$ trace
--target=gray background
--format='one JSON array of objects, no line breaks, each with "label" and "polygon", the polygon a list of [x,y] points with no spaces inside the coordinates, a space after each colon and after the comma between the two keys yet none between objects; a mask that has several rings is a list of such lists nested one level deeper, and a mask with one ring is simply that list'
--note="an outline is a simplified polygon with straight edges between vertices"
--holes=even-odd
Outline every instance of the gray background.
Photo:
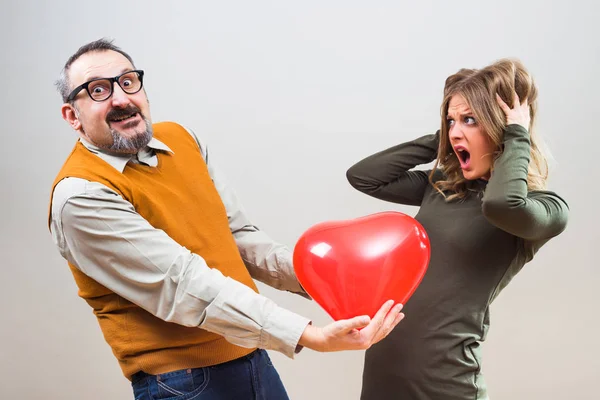
[{"label": "gray background", "polygon": [[[213,158],[236,189],[254,222],[291,248],[302,232],[313,224],[327,220],[351,218],[384,210],[399,210],[414,215],[416,209],[380,202],[352,190],[345,180],[345,171],[352,163],[373,152],[437,129],[444,78],[461,67],[482,67],[501,57],[519,57],[535,76],[540,89],[538,130],[545,136],[553,156],[550,187],[565,197],[572,208],[568,230],[549,243],[493,304],[491,333],[484,347],[484,371],[493,399],[570,399],[594,397],[600,372],[600,325],[597,320],[599,265],[591,237],[597,234],[599,214],[593,194],[597,192],[599,61],[598,6],[592,1],[549,2],[545,1],[438,1],[265,1],[161,2],[3,1],[0,15],[2,143],[0,160],[2,185],[2,320],[0,329],[2,398],[37,399],[132,399],[130,389],[103,338],[89,307],[78,297],[70,272],[54,247],[46,225],[49,188],[77,136],[60,117],[60,100],[52,85],[67,57],[84,43],[105,36],[114,38],[146,72],[146,83],[154,121],[175,120],[193,128],[211,146]],[[277,354],[271,354],[292,399],[357,399],[359,394],[364,352],[324,354],[304,350],[294,361]],[[323,324],[331,321],[316,303],[260,286],[262,292],[282,305]]]}]

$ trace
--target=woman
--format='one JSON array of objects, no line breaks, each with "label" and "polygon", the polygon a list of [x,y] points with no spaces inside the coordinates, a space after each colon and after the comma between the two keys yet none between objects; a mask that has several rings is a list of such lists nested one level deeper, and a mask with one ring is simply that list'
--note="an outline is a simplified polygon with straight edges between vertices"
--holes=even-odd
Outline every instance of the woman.
[{"label": "woman", "polygon": [[[547,163],[538,146],[538,139],[532,128],[535,119],[537,90],[530,75],[519,61],[501,60],[481,70],[463,69],[446,80],[441,115],[441,128],[438,132],[379,152],[359,162],[348,170],[347,177],[353,188],[374,197],[396,203],[420,206],[416,218],[424,227],[430,239],[432,253],[428,270],[421,283],[404,308],[407,318],[384,340],[366,352],[361,399],[372,400],[399,399],[405,400],[463,400],[488,399],[481,371],[481,347],[489,326],[489,306],[496,296],[547,241],[565,230],[569,206],[557,194],[544,190],[547,177]],[[413,170],[415,166],[436,160],[432,171]]]}]

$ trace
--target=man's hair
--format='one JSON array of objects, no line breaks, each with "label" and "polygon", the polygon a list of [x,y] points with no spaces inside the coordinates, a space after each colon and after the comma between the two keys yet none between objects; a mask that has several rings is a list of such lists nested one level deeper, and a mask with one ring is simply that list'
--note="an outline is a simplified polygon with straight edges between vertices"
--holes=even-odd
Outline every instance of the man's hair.
[{"label": "man's hair", "polygon": [[55,84],[64,102],[66,103],[71,90],[70,86],[71,84],[69,80],[68,73],[71,66],[78,58],[87,53],[97,51],[107,51],[111,50],[120,53],[130,61],[133,66],[134,64],[133,59],[124,51],[112,44],[113,40],[109,40],[105,38],[101,38],[101,39],[88,43],[82,46],[68,59],[63,68],[58,79]]}]

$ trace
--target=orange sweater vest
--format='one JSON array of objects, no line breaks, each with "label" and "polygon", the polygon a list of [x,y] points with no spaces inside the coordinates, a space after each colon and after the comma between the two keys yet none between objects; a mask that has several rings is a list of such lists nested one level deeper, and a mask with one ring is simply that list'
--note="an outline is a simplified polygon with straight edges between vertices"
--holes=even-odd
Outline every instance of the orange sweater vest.
[{"label": "orange sweater vest", "polygon": [[[207,167],[195,141],[185,129],[175,123],[163,122],[154,125],[154,136],[170,148],[174,154],[158,152],[158,167],[128,163],[122,174],[78,142],[59,173],[52,187],[65,177],[77,177],[103,184],[114,190],[134,206],[136,211],[156,228],[164,231],[173,239],[192,252],[201,256],[209,266],[257,291],[256,287],[242,260],[229,227],[226,210],[209,174]],[[194,327],[188,327],[163,321],[93,280],[69,263],[72,272],[79,289],[79,294],[94,310],[105,338],[119,362],[125,376],[129,379],[137,371],[157,374],[181,369],[208,366],[228,361],[250,353],[254,350],[233,345],[219,335]]]}]

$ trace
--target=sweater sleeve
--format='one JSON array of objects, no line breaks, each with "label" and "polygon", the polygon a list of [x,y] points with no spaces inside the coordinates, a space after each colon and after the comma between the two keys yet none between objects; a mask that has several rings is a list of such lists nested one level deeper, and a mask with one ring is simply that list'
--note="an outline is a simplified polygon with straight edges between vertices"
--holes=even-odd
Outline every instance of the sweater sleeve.
[{"label": "sweater sleeve", "polygon": [[373,197],[391,202],[409,205],[420,205],[429,182],[428,177],[428,171],[410,170],[418,165],[428,163],[436,159],[439,140],[439,131],[435,134],[429,134],[412,141],[397,145],[372,155],[353,165],[347,172],[347,179],[354,188]]},{"label": "sweater sleeve", "polygon": [[527,240],[537,240],[548,239],[559,234],[566,228],[568,217],[568,205],[561,197],[551,191],[528,191],[527,182],[527,177],[530,158],[530,140],[528,131],[520,125],[512,124],[505,129],[504,136],[504,151],[494,164],[494,168],[483,197],[482,206],[482,211],[484,215],[491,223],[509,233]]}]

